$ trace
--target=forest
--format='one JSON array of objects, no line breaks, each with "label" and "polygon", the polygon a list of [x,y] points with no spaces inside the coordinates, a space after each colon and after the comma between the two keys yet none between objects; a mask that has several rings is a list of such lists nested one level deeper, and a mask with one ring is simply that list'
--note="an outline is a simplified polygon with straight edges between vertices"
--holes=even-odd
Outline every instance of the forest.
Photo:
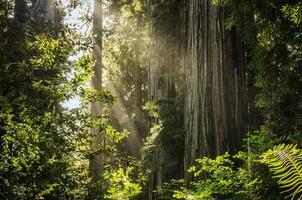
[{"label": "forest", "polygon": [[207,200],[302,200],[302,0],[0,0],[0,200]]}]

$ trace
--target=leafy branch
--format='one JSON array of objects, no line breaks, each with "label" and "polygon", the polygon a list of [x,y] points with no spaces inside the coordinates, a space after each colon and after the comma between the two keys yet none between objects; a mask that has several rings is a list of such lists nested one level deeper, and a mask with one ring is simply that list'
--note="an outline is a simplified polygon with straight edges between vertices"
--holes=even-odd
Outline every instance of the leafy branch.
[{"label": "leafy branch", "polygon": [[261,156],[261,162],[268,165],[270,169],[274,174],[273,178],[279,178],[278,183],[282,189],[284,189],[283,193],[287,193],[290,194],[286,197],[291,197],[292,200],[298,197],[297,199],[301,199],[302,195],[302,154],[301,150],[297,149],[297,145],[289,145],[281,144],[266,152]]}]

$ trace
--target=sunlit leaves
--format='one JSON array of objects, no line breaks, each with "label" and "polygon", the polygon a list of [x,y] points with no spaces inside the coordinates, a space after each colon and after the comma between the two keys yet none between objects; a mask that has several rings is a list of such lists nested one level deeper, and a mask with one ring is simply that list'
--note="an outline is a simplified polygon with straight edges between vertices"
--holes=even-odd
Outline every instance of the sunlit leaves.
[{"label": "sunlit leaves", "polygon": [[66,61],[67,56],[71,53],[71,49],[72,47],[68,41],[69,40],[59,39],[54,39],[49,36],[42,34],[43,35],[38,35],[33,42],[29,42],[28,47],[33,49],[34,50],[36,55],[29,59],[30,61],[31,66],[36,68],[37,69],[42,69],[46,70],[55,69],[60,65],[61,68],[65,65],[61,65]]},{"label": "sunlit leaves", "polygon": [[[21,54],[15,55],[6,55],[12,51],[2,52],[5,67],[0,68],[1,75],[0,82],[0,151],[0,185],[1,189],[0,198],[4,199],[8,196],[13,199],[34,199],[38,198],[53,199],[84,199],[87,195],[87,184],[90,180],[88,176],[88,162],[84,154],[92,150],[94,134],[89,130],[103,123],[89,114],[87,108],[90,101],[100,101],[104,103],[111,103],[114,99],[109,92],[89,89],[87,83],[90,78],[92,65],[91,56],[75,56],[73,41],[63,33],[58,39],[49,34],[41,34],[23,38],[25,40],[20,42],[25,46],[19,46]],[[87,104],[74,109],[63,109],[61,103],[79,95]],[[108,133],[114,141],[120,141],[126,134],[119,134],[112,127],[107,128],[102,134]],[[5,44],[6,48],[10,48],[9,44]],[[69,58],[74,55],[74,59]]]},{"label": "sunlit leaves", "polygon": [[151,117],[155,118],[159,118],[159,109],[158,105],[154,104],[156,103],[150,102],[146,102],[146,103],[143,107],[144,110],[147,111],[148,115]]},{"label": "sunlit leaves", "polygon": [[107,171],[104,175],[109,184],[109,187],[105,196],[105,199],[116,200],[128,200],[132,199],[141,193],[142,188],[132,177],[131,179],[131,174],[134,169],[130,167],[129,167],[125,169],[121,168],[116,169]]},{"label": "sunlit leaves", "polygon": [[267,164],[274,174],[274,178],[278,178],[278,183],[285,193],[292,199],[300,199],[302,196],[302,151],[299,149],[297,149],[297,145],[288,145],[283,144],[276,146],[272,149],[268,150],[267,152],[263,153],[262,157],[261,162]]},{"label": "sunlit leaves", "polygon": [[216,6],[227,6],[231,4],[232,0],[212,0],[211,3]]},{"label": "sunlit leaves", "polygon": [[188,171],[193,175],[195,181],[191,182],[191,186],[189,189],[181,188],[175,191],[173,197],[177,199],[196,200],[205,200],[228,199],[232,200],[237,199],[244,199],[251,200],[253,190],[258,182],[258,180],[252,177],[248,173],[245,168],[236,168],[232,157],[227,153],[223,154],[225,155],[217,156],[214,160],[206,157],[196,160],[196,165],[191,167]]},{"label": "sunlit leaves", "polygon": [[80,94],[83,100],[83,101],[90,102],[96,102],[109,103],[113,103],[114,99],[114,98],[110,93],[109,91],[103,90],[96,90],[92,88],[82,88]]},{"label": "sunlit leaves", "polygon": [[288,4],[282,7],[282,9],[281,9],[284,14],[290,21],[299,26],[300,24],[301,26],[302,18],[302,2],[298,2],[298,3],[292,5],[288,5]]}]

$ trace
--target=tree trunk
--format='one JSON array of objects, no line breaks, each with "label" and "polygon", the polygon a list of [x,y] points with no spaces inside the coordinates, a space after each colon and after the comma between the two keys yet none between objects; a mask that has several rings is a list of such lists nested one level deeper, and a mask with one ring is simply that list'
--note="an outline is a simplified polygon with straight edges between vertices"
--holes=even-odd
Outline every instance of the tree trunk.
[{"label": "tree trunk", "polygon": [[27,14],[28,10],[27,5],[25,0],[15,0],[15,1],[14,18],[16,22],[20,23],[24,23],[26,22],[28,17],[28,12]]},{"label": "tree trunk", "polygon": [[[176,97],[183,96],[182,85],[183,81],[181,61],[181,50],[180,31],[181,29],[179,20],[181,15],[180,10],[181,1],[168,4],[168,10],[166,15],[157,18],[157,16],[149,17],[156,21],[151,22],[150,32],[151,36],[151,42],[150,63],[148,71],[148,100],[155,103],[159,106],[160,112],[159,120],[161,120],[163,124],[163,129],[159,135],[159,141],[156,148],[155,155],[155,160],[152,167],[152,171],[149,183],[149,200],[155,200],[160,198],[158,196],[154,191],[164,184],[163,183],[173,179],[181,178],[183,170],[183,157],[176,152],[183,147],[177,147],[173,146],[173,137],[176,137],[176,131],[175,127],[182,129],[183,125],[182,117],[174,116],[170,113],[175,113],[176,108],[171,107]],[[149,5],[149,14],[152,15],[154,11],[152,9],[162,2],[158,1],[152,1]],[[151,119],[150,123],[158,123],[157,119]]]},{"label": "tree trunk", "polygon": [[[92,77],[91,84],[92,87],[97,90],[102,90],[102,0],[94,0],[93,24],[93,35],[94,39],[93,44],[94,42],[93,49],[93,58],[95,62],[95,64],[93,68],[94,73]],[[96,156],[90,160],[90,172],[93,177],[99,177],[101,173],[103,170],[103,164],[104,160],[103,156],[99,155]],[[90,107],[90,111],[93,117],[101,117],[102,113],[102,107],[101,102],[93,102]],[[97,134],[96,138],[95,139],[95,145],[98,145],[106,141],[105,140],[99,133],[98,133],[96,129],[91,129],[92,133]]]},{"label": "tree trunk", "polygon": [[[140,59],[141,51],[140,47],[141,43],[141,35],[137,35],[137,40],[135,44],[135,61],[136,59],[135,66],[135,110],[134,125],[136,130],[136,134],[132,133],[132,135],[129,135],[129,140],[137,140],[140,142],[135,144],[137,146],[135,150],[137,152],[133,155],[140,156],[140,150],[142,146],[142,139],[145,135],[146,127],[145,129],[144,118],[142,111],[143,101],[143,93],[142,89],[143,85],[143,77]],[[136,28],[139,33],[142,28],[142,20],[138,16],[137,21]]]},{"label": "tree trunk", "polygon": [[[194,164],[195,159],[204,156],[214,157],[228,151],[231,153],[235,153],[241,145],[242,137],[245,133],[246,103],[246,94],[245,72],[243,48],[242,44],[238,37],[236,30],[225,30],[224,25],[227,13],[227,8],[211,6],[211,0],[188,0],[188,40],[186,66],[186,90],[185,113],[185,128],[186,132],[185,141],[185,170]],[[186,174],[186,181],[191,179],[190,175]]]}]

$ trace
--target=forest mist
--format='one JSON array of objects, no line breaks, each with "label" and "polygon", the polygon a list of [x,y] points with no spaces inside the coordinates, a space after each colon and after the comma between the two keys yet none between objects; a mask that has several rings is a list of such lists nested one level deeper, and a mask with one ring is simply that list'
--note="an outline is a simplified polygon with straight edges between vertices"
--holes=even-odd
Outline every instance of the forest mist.
[{"label": "forest mist", "polygon": [[146,200],[260,200],[302,199],[302,194],[302,82],[302,1],[256,0],[19,0],[0,0],[0,199],[9,200],[29,199]]}]

